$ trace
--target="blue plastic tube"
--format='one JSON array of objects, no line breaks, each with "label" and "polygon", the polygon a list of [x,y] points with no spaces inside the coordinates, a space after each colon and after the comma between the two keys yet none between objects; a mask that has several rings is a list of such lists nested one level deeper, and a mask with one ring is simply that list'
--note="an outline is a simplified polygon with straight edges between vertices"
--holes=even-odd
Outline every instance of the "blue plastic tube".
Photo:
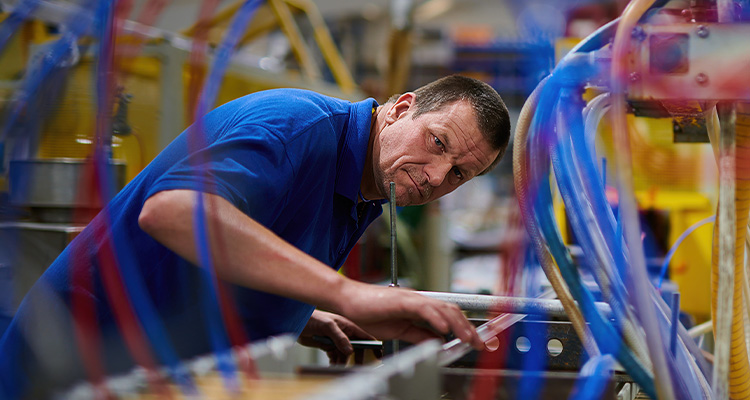
[{"label": "blue plastic tube", "polygon": [[598,126],[602,118],[609,109],[610,105],[610,95],[608,92],[600,95],[591,100],[586,106],[583,111],[583,117],[585,121],[584,130],[585,139],[589,153],[594,159],[595,164],[597,159],[596,150],[596,135]]},{"label": "blue plastic tube", "polygon": [[[108,229],[110,233],[117,265],[134,310],[151,345],[159,360],[169,367],[169,372],[185,394],[193,394],[197,392],[188,370],[181,362],[170,342],[167,332],[154,306],[145,284],[131,255],[132,247],[128,236],[121,231]],[[98,45],[99,51],[95,76],[97,92],[97,145],[95,149],[94,162],[97,171],[99,194],[105,204],[114,197],[115,192],[113,171],[110,166],[111,152],[111,132],[109,125],[112,96],[109,79],[112,75],[113,46],[113,15],[115,7],[114,0],[100,1],[96,14],[96,30],[99,38]],[[113,226],[111,215],[105,207],[104,213],[109,227]]]},{"label": "blue plastic tube", "polygon": [[705,224],[714,222],[717,216],[713,215],[691,225],[686,231],[681,234],[670,249],[665,257],[660,270],[659,279],[657,286],[660,290],[668,267],[674,254],[686,238],[697,229]]},{"label": "blue plastic tube", "polygon": [[559,85],[554,72],[551,80],[549,80],[542,93],[529,132],[529,153],[534,155],[530,160],[529,170],[530,198],[536,198],[534,210],[535,217],[549,248],[559,267],[562,275],[569,287],[572,295],[578,301],[584,316],[591,324],[591,331],[603,352],[614,354],[635,380],[652,397],[655,393],[653,379],[650,375],[637,361],[629,350],[623,345],[621,337],[608,321],[600,315],[594,306],[594,297],[583,285],[557,228],[551,206],[552,202],[549,177],[548,143],[550,138],[542,134],[546,131],[551,133],[553,128],[550,123],[559,89]]},{"label": "blue plastic tube", "polygon": [[[586,147],[577,139],[577,135],[573,136],[575,154],[580,156],[575,158],[579,160],[594,159],[593,154],[590,158],[583,150],[592,151],[597,127],[603,114],[609,106],[609,93],[604,93],[591,101],[584,110],[585,124],[584,132]],[[611,209],[607,203],[606,195],[603,194],[604,184],[602,184],[601,189],[592,189],[590,185],[586,187],[588,198],[598,205],[600,210],[599,226],[607,229],[606,219],[615,226],[615,230],[612,251],[626,255],[623,248],[622,228],[621,224],[617,223]],[[695,360],[703,376],[709,380],[712,371],[705,358],[693,341],[688,338],[685,328],[679,325],[678,332],[683,344]],[[624,280],[627,263],[617,265],[620,275]],[[595,162],[588,164],[589,176],[594,174]],[[681,237],[670,252],[671,254],[685,237]],[[658,296],[654,296],[656,303],[663,303],[662,299]],[[667,266],[671,257],[669,253],[665,260]],[[663,308],[667,306],[664,304],[658,305]],[[594,179],[593,175],[587,179]],[[684,236],[690,235],[687,231]],[[601,216],[602,212],[606,215]]]},{"label": "blue plastic tube", "polygon": [[[584,247],[593,246],[592,239],[597,233],[601,234],[600,228],[596,222],[590,219],[587,224],[583,222],[581,213],[590,203],[583,195],[583,191],[576,184],[580,177],[576,178],[570,167],[574,162],[569,151],[569,139],[563,136],[563,132],[568,130],[574,138],[582,136],[582,127],[579,109],[574,108],[575,100],[572,93],[561,95],[560,104],[573,109],[569,112],[562,112],[564,119],[568,122],[566,130],[565,123],[557,125],[558,142],[553,153],[553,162],[561,191],[568,207],[571,223]],[[668,367],[679,374],[670,374],[675,381],[673,385],[680,398],[689,398],[690,393],[699,393],[700,389],[697,385],[696,371],[690,368],[688,364],[680,364],[681,368],[676,366],[672,357],[667,357]],[[621,282],[614,279],[610,286],[617,301],[623,301],[624,288]],[[598,183],[599,179],[593,163],[590,162],[588,179]],[[671,322],[667,319],[657,319],[661,330],[669,329]],[[624,305],[612,302],[613,311]],[[554,162],[556,153],[562,154],[560,162]],[[585,157],[579,157],[578,161],[585,162],[590,160]],[[687,351],[681,346],[681,354],[684,355]],[[599,197],[604,198],[603,189]],[[580,145],[586,145],[581,141]],[[600,268],[605,265],[601,263]]]},{"label": "blue plastic tube", "polygon": [[[589,203],[599,207],[599,213],[598,220],[605,223],[598,222],[596,226],[607,230],[607,235],[612,235],[609,242],[616,245],[622,243],[616,234],[611,231],[612,212],[607,204],[603,186],[599,185],[598,173],[593,162],[589,162],[591,158],[585,153],[575,159],[582,164],[587,164],[588,175],[584,179],[597,188],[587,187],[586,193],[594,193],[581,204],[581,199],[575,207],[582,207]],[[682,362],[670,367],[675,370],[679,370],[679,375],[674,375],[679,381],[679,386],[690,386],[689,393],[699,393],[700,389],[697,385],[698,380],[702,378],[695,374],[705,374],[705,367],[697,370],[688,367],[689,363]],[[691,348],[692,341],[685,342],[683,337],[680,349],[680,354],[684,359],[688,354],[692,354],[693,359],[697,360],[698,368],[706,362],[697,348]],[[573,143],[577,145],[576,150],[583,152],[587,149],[586,142],[580,140],[580,135],[576,134],[581,129],[571,129],[571,135],[573,139]],[[658,318],[662,330],[671,325],[670,320],[663,318]],[[612,250],[624,255],[619,261],[623,263],[620,267],[626,267],[623,248],[617,245],[618,249]],[[613,286],[618,288],[623,287],[621,282],[617,281]],[[568,101],[563,103],[569,106],[572,102]],[[601,216],[602,212],[609,214]],[[693,377],[688,379],[684,377]]]},{"label": "blue plastic tube", "polygon": [[[209,241],[203,197],[204,188],[199,186],[194,214],[196,247],[201,267],[202,278],[202,303],[206,314],[210,319],[208,324],[212,347],[216,355],[218,368],[230,389],[237,389],[236,370],[231,354],[231,349],[226,331],[220,312],[211,312],[211,310],[220,310],[220,304],[218,294],[218,282],[213,265]],[[196,116],[197,120],[192,129],[196,130],[202,143],[193,143],[192,147],[196,149],[207,143],[202,125],[202,117],[208,112],[215,102],[220,85],[239,39],[242,35],[261,2],[257,0],[246,0],[235,15],[219,47],[214,60],[209,77],[206,82],[197,105]]]},{"label": "blue plastic tube", "polygon": [[[564,196],[571,218],[571,224],[579,237],[584,243],[584,250],[588,246],[592,246],[590,233],[596,233],[603,225],[611,236],[609,243],[620,243],[612,233],[611,219],[607,222],[606,214],[602,218],[601,213],[606,213],[612,216],[611,210],[607,205],[603,189],[592,157],[585,153],[588,149],[581,133],[582,129],[579,110],[574,109],[564,120],[569,120],[573,129],[569,129],[574,141],[583,154],[573,160],[568,151],[569,142],[567,137],[561,135],[566,130],[563,126],[557,125],[558,143],[553,148],[553,156],[562,154],[563,160],[555,164],[560,190],[569,193]],[[697,393],[702,389],[697,386],[699,377],[694,375],[699,372],[687,363],[682,363],[676,366],[672,363],[669,368],[679,373],[677,377],[676,388],[686,399],[687,393]],[[578,171],[571,171],[570,165],[576,165],[576,161],[587,166],[588,175],[586,180],[595,186],[600,186],[592,191],[598,196],[592,196],[596,201],[592,201],[584,196],[580,186],[576,186],[575,181],[571,176]],[[583,224],[584,217],[580,212],[592,203],[599,206],[599,221],[604,220],[605,224],[595,223],[589,219],[587,224]],[[614,279],[612,288],[621,292],[625,289],[615,274],[611,275]],[[576,102],[572,95],[562,99],[561,104],[568,108]],[[670,326],[670,322],[664,318],[658,321],[662,329]],[[679,349],[685,357],[690,351],[683,346]],[[617,310],[617,304],[613,304],[613,310]],[[590,186],[586,192],[592,193]],[[619,261],[623,263],[625,259],[621,257]],[[694,377],[689,379],[682,379],[690,376]],[[695,357],[700,361],[703,357]],[[689,391],[686,386],[690,386]]]},{"label": "blue plastic tube", "polygon": [[0,53],[1,55],[10,40],[18,30],[23,22],[27,20],[38,7],[40,2],[39,0],[26,0],[24,1],[19,1],[11,13],[0,24]]},{"label": "blue plastic tube", "polygon": [[569,399],[572,400],[597,400],[603,398],[608,382],[613,376],[615,361],[611,355],[607,354],[592,358],[587,361],[582,368],[581,372]]},{"label": "blue plastic tube", "polygon": [[[593,215],[593,211],[582,187],[582,180],[575,167],[578,165],[572,156],[570,138],[564,134],[570,132],[574,137],[582,126],[580,122],[580,108],[575,106],[579,101],[566,88],[560,98],[559,122],[556,127],[557,141],[552,147],[552,160],[559,189],[563,197],[571,225],[584,251],[583,261],[595,278],[600,287],[605,298],[612,307],[618,327],[633,338],[636,333],[635,325],[627,307],[627,294],[617,275],[612,268],[614,264],[612,253],[606,245],[597,220]],[[648,352],[641,350],[639,354],[646,358]]]}]

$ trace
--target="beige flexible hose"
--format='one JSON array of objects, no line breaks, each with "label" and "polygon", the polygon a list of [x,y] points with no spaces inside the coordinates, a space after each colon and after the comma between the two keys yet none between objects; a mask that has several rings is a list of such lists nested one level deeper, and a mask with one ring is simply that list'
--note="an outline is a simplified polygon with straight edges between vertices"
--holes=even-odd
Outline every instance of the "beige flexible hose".
[{"label": "beige flexible hose", "polygon": [[571,295],[567,286],[563,280],[560,272],[544,243],[531,211],[530,201],[528,197],[527,152],[527,142],[528,132],[538,102],[539,96],[549,77],[541,81],[526,101],[521,111],[515,132],[513,148],[513,161],[514,183],[519,206],[523,220],[536,251],[542,268],[565,310],[589,357],[599,356],[600,352],[586,323],[580,310]]},{"label": "beige flexible hose", "polygon": [[744,272],[743,287],[743,304],[745,308],[743,315],[743,322],[745,334],[745,344],[748,354],[748,358],[750,358],[750,314],[747,313],[750,309],[750,274],[747,272],[750,265],[750,259],[748,256],[750,253],[750,227],[746,227],[745,242]]},{"label": "beige flexible hose", "polygon": [[[745,310],[743,313],[743,323],[745,334],[745,346],[750,358],[750,319],[748,313],[750,309],[750,269],[750,232],[750,220],[746,226],[744,235],[745,239],[744,272],[742,281],[743,289],[743,303]],[[718,167],[719,155],[719,139],[720,132],[718,114],[716,108],[716,103],[709,104],[704,112],[709,140],[712,146],[716,162]],[[737,125],[747,127],[748,110],[748,104],[738,104],[738,110],[739,112]],[[715,313],[715,309],[711,310]]]},{"label": "beige flexible hose", "polygon": [[[735,180],[736,184],[735,197],[736,233],[734,247],[734,277],[731,295],[732,299],[731,318],[731,341],[729,359],[728,383],[730,399],[750,399],[750,366],[746,341],[745,328],[746,310],[743,292],[745,285],[745,266],[744,255],[748,218],[750,210],[750,114],[737,112],[735,127],[736,144],[735,161]],[[719,278],[720,274],[719,261],[719,239],[720,223],[717,217],[717,222],[714,227],[712,259],[712,313],[714,317],[714,328],[715,338],[720,334],[716,332],[718,320],[723,316],[717,315],[719,297],[725,295],[719,291]]]}]

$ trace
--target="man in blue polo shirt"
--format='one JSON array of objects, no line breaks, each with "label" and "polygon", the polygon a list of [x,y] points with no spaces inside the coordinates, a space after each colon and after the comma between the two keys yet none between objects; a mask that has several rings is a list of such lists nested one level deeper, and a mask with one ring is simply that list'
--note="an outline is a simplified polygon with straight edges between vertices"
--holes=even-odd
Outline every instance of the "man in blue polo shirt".
[{"label": "man in blue polo shirt", "polygon": [[[453,75],[391,99],[380,107],[372,98],[355,104],[303,90],[285,89],[254,93],[221,106],[204,117],[202,131],[187,129],[111,201],[50,267],[29,294],[0,342],[0,376],[9,398],[28,394],[18,382],[62,386],[86,377],[79,354],[71,350],[80,340],[68,318],[47,318],[50,311],[58,315],[76,314],[72,298],[86,298],[94,305],[102,352],[100,357],[107,374],[125,370],[133,364],[123,332],[123,312],[112,289],[110,269],[118,267],[134,312],[150,338],[154,329],[165,331],[169,346],[180,359],[211,351],[210,313],[218,311],[204,307],[206,268],[213,268],[218,279],[226,283],[247,338],[251,341],[285,333],[306,337],[317,334],[332,337],[340,354],[351,353],[349,337],[394,339],[417,342],[451,332],[479,349],[483,344],[458,307],[400,289],[388,288],[352,281],[336,272],[366,227],[381,214],[390,181],[396,182],[396,201],[399,206],[426,203],[454,190],[458,186],[495,166],[507,146],[510,128],[508,113],[499,95],[490,86],[473,79]],[[57,346],[39,345],[41,332],[55,332]],[[159,358],[165,350],[156,344],[154,351]]]}]

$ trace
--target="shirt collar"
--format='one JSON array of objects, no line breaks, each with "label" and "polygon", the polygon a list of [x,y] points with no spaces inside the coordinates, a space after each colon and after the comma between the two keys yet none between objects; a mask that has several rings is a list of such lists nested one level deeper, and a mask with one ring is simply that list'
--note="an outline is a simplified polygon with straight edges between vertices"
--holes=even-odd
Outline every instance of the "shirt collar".
[{"label": "shirt collar", "polygon": [[335,188],[335,192],[351,200],[356,207],[358,198],[370,134],[371,122],[374,115],[373,110],[379,104],[372,98],[352,104],[347,130],[344,134],[346,137],[339,158]]}]

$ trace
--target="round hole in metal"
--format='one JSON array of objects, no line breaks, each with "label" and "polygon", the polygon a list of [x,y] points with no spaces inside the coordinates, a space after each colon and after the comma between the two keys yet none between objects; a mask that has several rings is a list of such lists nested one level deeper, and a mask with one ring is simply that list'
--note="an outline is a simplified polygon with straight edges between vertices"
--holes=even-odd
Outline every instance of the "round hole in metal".
[{"label": "round hole in metal", "polygon": [[550,339],[547,344],[547,349],[550,355],[553,356],[557,356],[562,353],[563,350],[563,346],[562,342],[558,339]]},{"label": "round hole in metal", "polygon": [[518,351],[522,353],[526,353],[530,351],[531,347],[531,343],[529,339],[528,338],[523,336],[520,336],[516,339],[515,344]]}]

